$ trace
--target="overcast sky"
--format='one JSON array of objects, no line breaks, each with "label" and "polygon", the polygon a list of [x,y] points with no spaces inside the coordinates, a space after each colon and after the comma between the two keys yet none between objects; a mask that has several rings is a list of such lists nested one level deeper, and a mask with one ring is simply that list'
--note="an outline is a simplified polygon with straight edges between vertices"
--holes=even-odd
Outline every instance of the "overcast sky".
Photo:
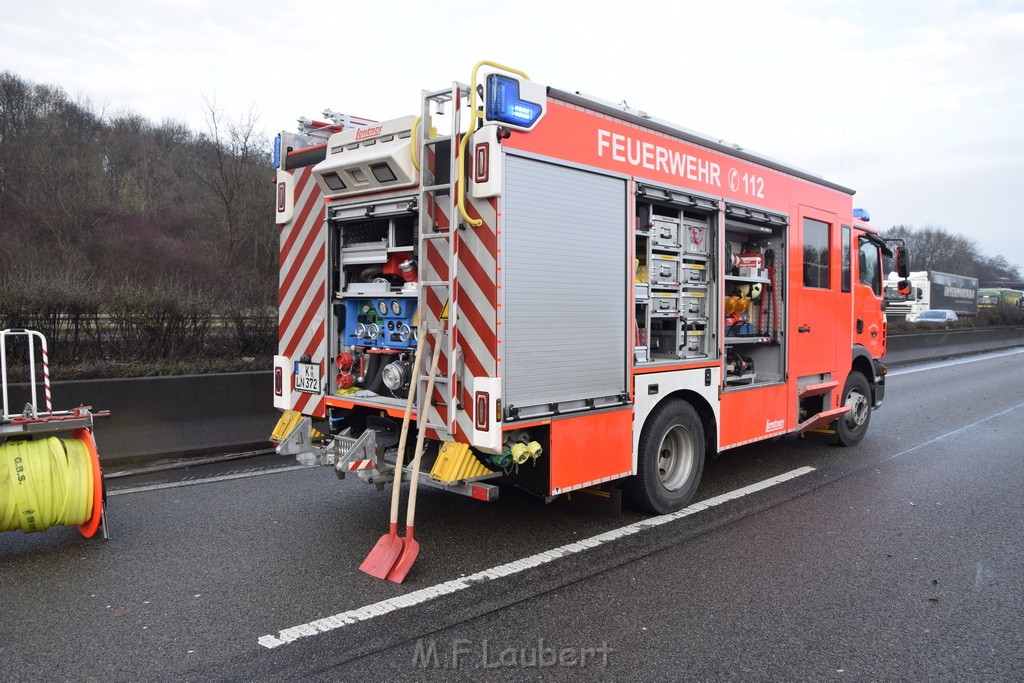
[{"label": "overcast sky", "polygon": [[418,112],[419,91],[445,87],[455,80],[468,81],[474,62],[488,58],[523,69],[536,81],[618,102],[784,161],[856,189],[855,204],[869,209],[875,225],[941,226],[976,239],[987,255],[1001,254],[1024,269],[1024,222],[1015,201],[1024,195],[1024,1],[981,2],[948,0],[921,2],[810,0],[611,2],[404,0],[364,3],[164,0],[84,2],[8,2],[0,19],[0,67],[37,82],[57,84],[112,113],[125,107],[155,120],[177,118],[200,130],[204,123],[204,98],[215,100],[228,118],[238,118],[254,106],[268,135],[293,128],[297,116],[319,116],[324,107],[379,120]]}]

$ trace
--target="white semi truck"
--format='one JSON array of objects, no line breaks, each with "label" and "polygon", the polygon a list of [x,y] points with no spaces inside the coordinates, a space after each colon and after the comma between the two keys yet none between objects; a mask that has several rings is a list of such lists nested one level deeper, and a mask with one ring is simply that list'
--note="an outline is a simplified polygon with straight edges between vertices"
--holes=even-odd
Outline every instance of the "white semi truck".
[{"label": "white semi truck", "polygon": [[914,321],[924,311],[936,309],[945,309],[954,311],[959,317],[977,315],[978,279],[970,277],[931,270],[911,272],[909,276],[910,292],[905,295],[898,292],[898,284],[901,279],[894,271],[888,275],[885,288],[886,316],[889,321],[902,320]]}]

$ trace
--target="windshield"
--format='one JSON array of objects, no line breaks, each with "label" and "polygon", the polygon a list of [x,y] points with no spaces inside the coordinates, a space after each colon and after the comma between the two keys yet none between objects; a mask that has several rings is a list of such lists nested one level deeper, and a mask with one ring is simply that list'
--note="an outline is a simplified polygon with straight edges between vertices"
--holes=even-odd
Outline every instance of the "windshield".
[{"label": "windshield", "polygon": [[919,320],[944,320],[946,316],[944,312],[936,311],[926,311],[919,316]]}]

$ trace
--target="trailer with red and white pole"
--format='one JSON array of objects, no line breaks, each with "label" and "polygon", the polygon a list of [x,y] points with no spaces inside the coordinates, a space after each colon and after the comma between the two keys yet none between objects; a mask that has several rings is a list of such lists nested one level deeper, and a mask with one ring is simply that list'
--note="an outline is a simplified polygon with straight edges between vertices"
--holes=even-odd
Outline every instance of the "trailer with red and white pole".
[{"label": "trailer with red and white pole", "polygon": [[[92,538],[100,528],[107,539],[104,484],[93,429],[94,418],[109,417],[109,411],[93,411],[86,406],[60,411],[53,410],[50,382],[48,346],[45,336],[37,331],[20,328],[0,330],[0,391],[3,403],[0,418],[0,531],[39,532],[54,526],[77,526],[84,538]],[[15,387],[9,380],[8,341],[21,338],[27,342],[25,354],[28,364],[27,402],[19,413],[13,406]],[[45,407],[39,406],[36,355],[38,345]]]}]

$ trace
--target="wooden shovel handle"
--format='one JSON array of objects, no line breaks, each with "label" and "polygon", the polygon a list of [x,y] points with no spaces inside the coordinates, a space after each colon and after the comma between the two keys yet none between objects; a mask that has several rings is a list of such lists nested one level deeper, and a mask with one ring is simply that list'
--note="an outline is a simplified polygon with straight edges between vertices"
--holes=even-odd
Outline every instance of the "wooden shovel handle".
[{"label": "wooden shovel handle", "polygon": [[[424,401],[422,414],[418,416],[418,431],[416,449],[411,467],[410,482],[410,490],[406,523],[407,529],[413,528],[414,523],[415,509],[419,479],[420,464],[424,447],[425,434],[428,420],[429,407],[439,363],[441,342],[448,320],[442,318],[435,338],[430,371],[424,397]],[[417,385],[419,380],[417,375]]]},{"label": "wooden shovel handle", "polygon": [[399,511],[400,487],[404,455],[407,439],[408,430],[411,420],[412,407],[414,403],[416,391],[419,385],[418,379],[422,357],[422,351],[424,344],[419,343],[414,356],[411,384],[408,393],[403,419],[396,459],[393,487],[391,500],[390,521],[391,525],[397,524]]}]

